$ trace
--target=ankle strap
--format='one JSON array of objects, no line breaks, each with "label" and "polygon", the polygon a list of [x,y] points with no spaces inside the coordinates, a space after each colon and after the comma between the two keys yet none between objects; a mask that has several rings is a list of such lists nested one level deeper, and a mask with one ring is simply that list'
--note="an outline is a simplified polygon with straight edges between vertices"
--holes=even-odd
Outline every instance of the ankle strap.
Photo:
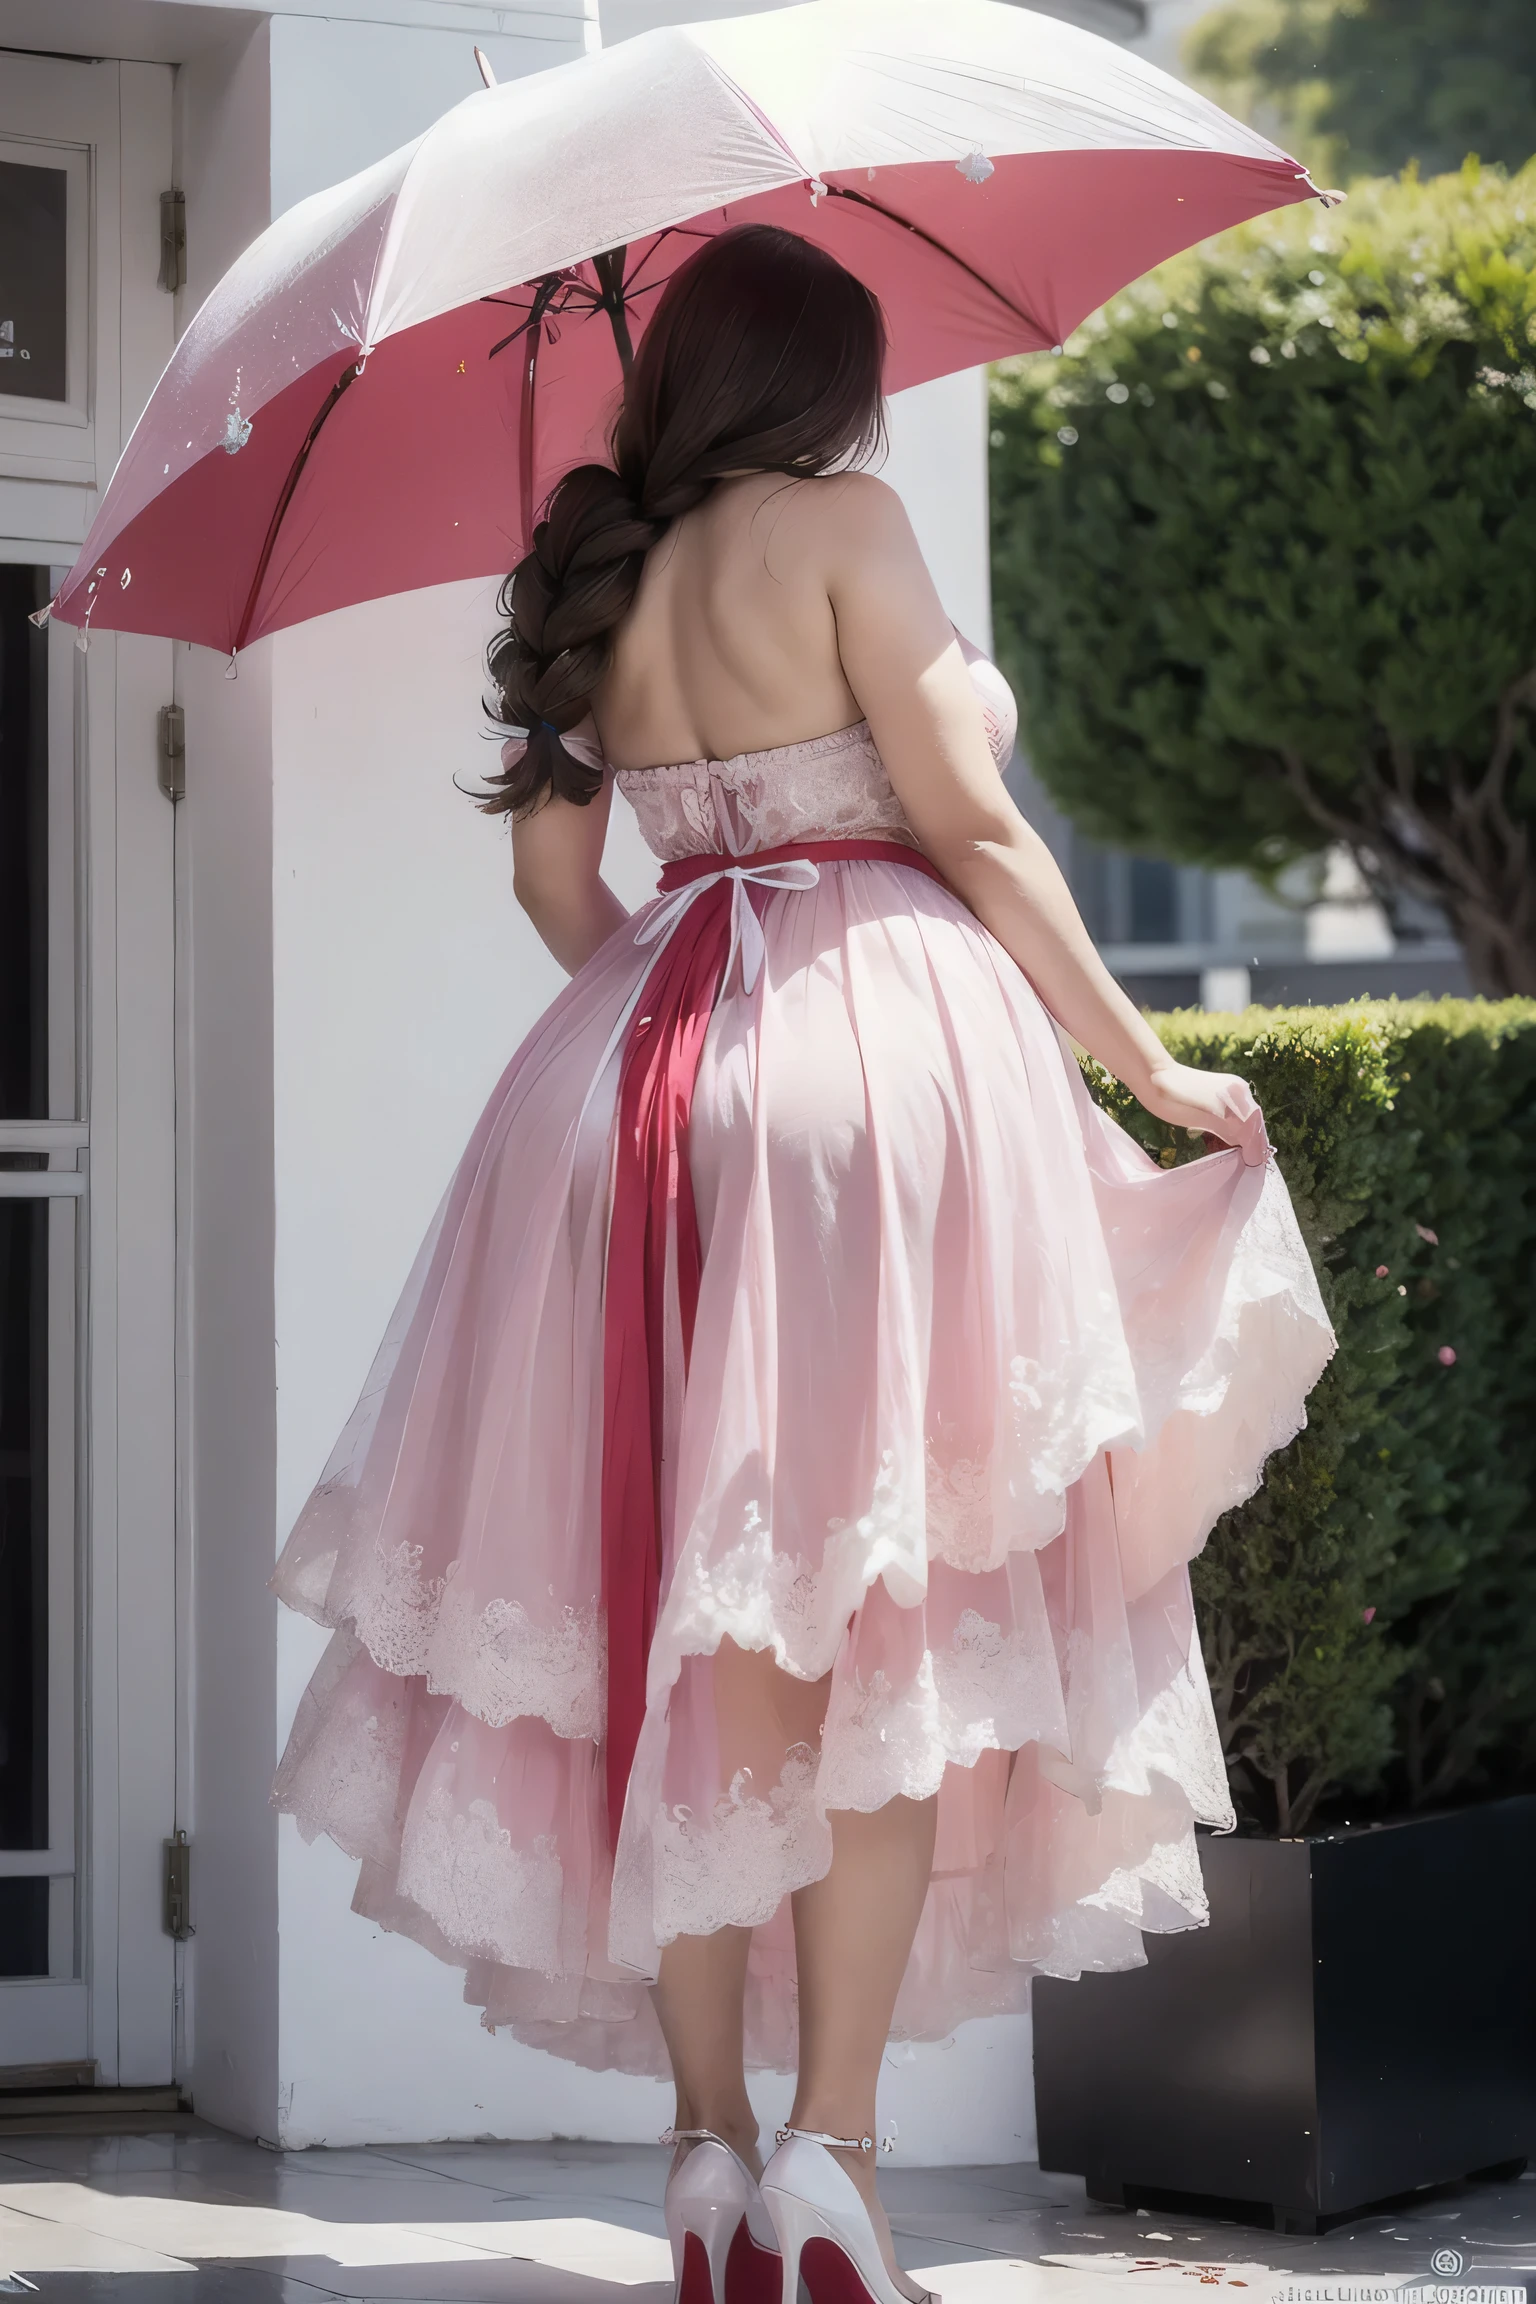
[{"label": "ankle strap", "polygon": [[724,2145],[727,2150],[733,2149],[715,2132],[704,2128],[692,2129],[668,2128],[659,2135],[658,2141],[663,2144],[675,2144],[682,2141],[712,2141]]},{"label": "ankle strap", "polygon": [[[781,2144],[793,2139],[810,2141],[827,2148],[861,2152],[869,2152],[875,2150],[875,2140],[867,2135],[859,2139],[839,2137],[825,2132],[810,2131],[790,2126],[776,2130],[776,2141]],[[886,2153],[894,2152],[894,2129],[882,2140],[879,2148]]]}]

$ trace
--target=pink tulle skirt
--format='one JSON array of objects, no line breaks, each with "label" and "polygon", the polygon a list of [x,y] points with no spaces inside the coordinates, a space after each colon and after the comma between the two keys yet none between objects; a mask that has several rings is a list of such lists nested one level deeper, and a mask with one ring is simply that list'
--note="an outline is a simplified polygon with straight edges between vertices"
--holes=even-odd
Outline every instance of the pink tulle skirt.
[{"label": "pink tulle skirt", "polygon": [[1232,1820],[1186,1569],[1219,1513],[1254,1490],[1268,1454],[1294,1435],[1333,1339],[1278,1169],[1227,1151],[1163,1172],[1091,1103],[1070,1050],[1016,965],[946,889],[896,865],[867,861],[825,866],[815,889],[755,893],[768,960],[750,994],[732,977],[714,1010],[694,1097],[690,1156],[705,1261],[691,1356],[667,1352],[663,1600],[650,1652],[647,1709],[613,1856],[603,1785],[604,1660],[599,1531],[604,1256],[621,1013],[652,955],[621,930],[566,988],[513,1058],[477,1128],[418,1260],[355,1414],[282,1556],[274,1588],[335,1634],[300,1706],[274,1794],[308,1838],[324,1831],[361,1862],[355,1909],[466,1969],[466,1996],[526,2041],[601,2068],[667,2069],[646,1986],[673,1937],[751,1925],[748,2062],[785,2069],[796,2052],[789,1896],[829,1867],[831,1812],[939,1795],[936,1868],[895,2020],[898,2037],[944,2037],[965,2017],[1020,2007],[1028,1978],[1139,1963],[1142,1933],[1195,1926],[1206,1915],[1193,1826]]}]

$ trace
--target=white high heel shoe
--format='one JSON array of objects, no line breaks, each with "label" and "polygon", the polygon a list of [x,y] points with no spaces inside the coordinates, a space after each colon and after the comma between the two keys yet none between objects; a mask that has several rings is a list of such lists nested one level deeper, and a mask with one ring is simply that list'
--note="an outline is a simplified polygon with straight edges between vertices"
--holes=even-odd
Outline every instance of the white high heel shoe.
[{"label": "white high heel shoe", "polygon": [[772,2226],[755,2179],[741,2158],[720,2138],[708,2130],[670,2130],[661,2140],[692,2144],[692,2150],[675,2162],[666,2187],[664,2214],[673,2257],[676,2304],[780,2304],[781,2266]]},{"label": "white high heel shoe", "polygon": [[[760,2192],[773,2224],[783,2262],[782,2304],[795,2304],[802,2277],[813,2304],[910,2304],[887,2270],[869,2212],[853,2180],[833,2156],[833,2150],[872,2151],[871,2137],[850,2139],[792,2128],[777,2130],[779,2147],[765,2169]],[[942,2304],[938,2296],[925,2290],[920,2304]]]}]

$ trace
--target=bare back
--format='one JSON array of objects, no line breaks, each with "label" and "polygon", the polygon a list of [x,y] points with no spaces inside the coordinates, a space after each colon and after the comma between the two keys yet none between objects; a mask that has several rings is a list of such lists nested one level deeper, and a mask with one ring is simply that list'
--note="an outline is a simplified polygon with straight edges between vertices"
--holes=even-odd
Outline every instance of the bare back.
[{"label": "bare back", "polygon": [[594,699],[594,716],[605,754],[615,767],[636,769],[703,758],[721,759],[798,742],[855,723],[862,715],[839,656],[837,623],[828,590],[826,541],[851,482],[841,475],[795,482],[767,473],[724,482],[694,511],[675,524],[648,555],[634,605],[617,632],[612,669]]}]

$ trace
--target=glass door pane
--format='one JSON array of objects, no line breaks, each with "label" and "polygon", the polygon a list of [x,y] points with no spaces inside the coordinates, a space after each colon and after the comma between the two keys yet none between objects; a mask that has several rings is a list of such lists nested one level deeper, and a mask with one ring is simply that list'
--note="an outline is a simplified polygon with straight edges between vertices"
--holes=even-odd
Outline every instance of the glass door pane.
[{"label": "glass door pane", "polygon": [[0,360],[0,390],[19,396],[61,402],[67,398],[67,173],[64,167],[0,161]]},{"label": "glass door pane", "polygon": [[48,1115],[48,834],[49,830],[48,633],[30,624],[29,615],[47,602],[48,568],[0,562],[0,1120],[42,1118]]},{"label": "glass door pane", "polygon": [[[76,1221],[83,1201],[85,1128],[73,1118],[73,764],[68,735],[72,668],[58,638],[29,621],[54,588],[48,567],[0,562],[0,1984],[63,1983],[77,1975],[75,1876],[75,1575]],[[0,2067],[13,2060],[6,2047],[22,2004],[0,1994]],[[22,2037],[46,2044],[50,2026],[22,2023]]]},{"label": "glass door pane", "polygon": [[[48,1538],[47,1261],[49,1202],[45,1199],[0,1199],[0,1848],[8,1852],[45,1850],[48,1845]],[[48,1974],[48,1878],[21,1876],[0,1880],[0,1977]]]}]

